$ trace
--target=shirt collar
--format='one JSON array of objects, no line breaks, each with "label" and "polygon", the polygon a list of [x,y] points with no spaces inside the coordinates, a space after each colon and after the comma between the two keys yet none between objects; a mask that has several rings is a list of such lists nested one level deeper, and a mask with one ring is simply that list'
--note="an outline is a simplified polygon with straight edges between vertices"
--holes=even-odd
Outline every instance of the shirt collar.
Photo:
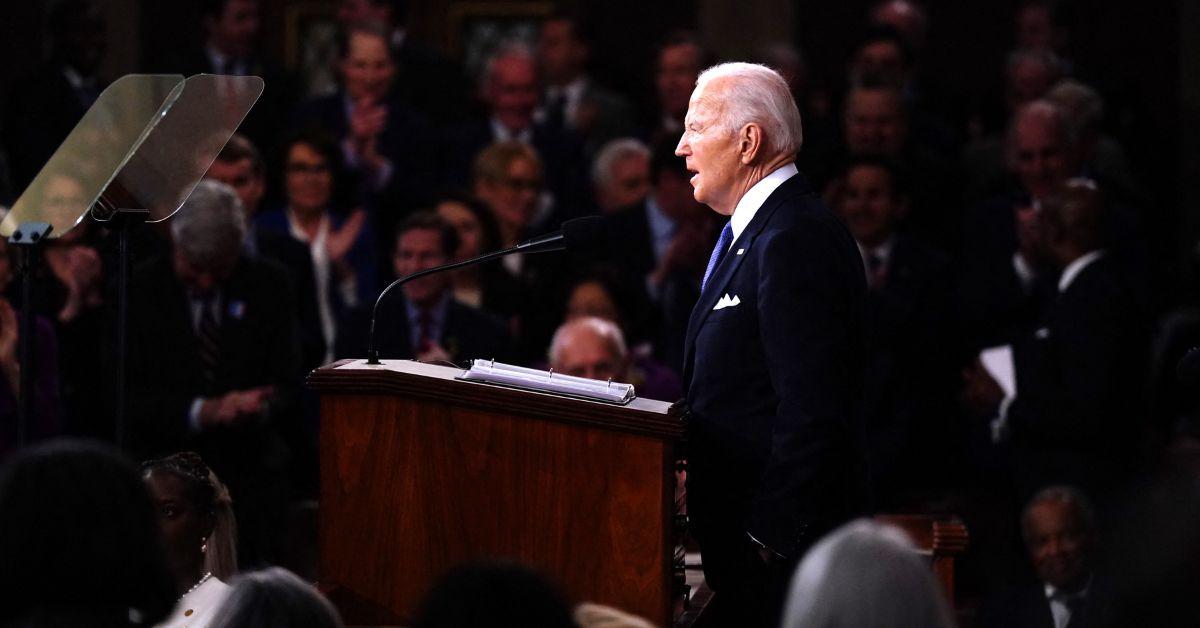
[{"label": "shirt collar", "polygon": [[495,141],[517,141],[528,145],[532,143],[532,127],[528,127],[518,132],[514,132],[509,129],[497,119],[493,117],[490,120],[490,124]]},{"label": "shirt collar", "polygon": [[1104,250],[1094,250],[1072,261],[1062,272],[1058,284],[1058,289],[1059,293],[1065,292],[1077,276],[1088,266],[1104,255]]},{"label": "shirt collar", "polygon": [[1059,589],[1048,583],[1044,583],[1044,592],[1047,600],[1063,600],[1074,597],[1080,597],[1084,598],[1088,595],[1093,577],[1089,575],[1085,584],[1077,593],[1069,593]]},{"label": "shirt collar", "polygon": [[886,266],[894,246],[895,236],[891,236],[878,246],[871,248],[867,247],[861,243],[856,241],[860,253],[865,263],[869,256],[873,254],[878,258],[884,266]]},{"label": "shirt collar", "polygon": [[675,221],[664,213],[661,207],[656,200],[653,194],[649,194],[646,198],[647,219],[651,230],[656,236],[664,236],[669,237],[673,235],[676,229],[677,225]]},{"label": "shirt collar", "polygon": [[798,170],[794,163],[788,163],[772,172],[751,187],[738,202],[730,219],[733,241],[737,240],[766,200],[778,187],[798,173]]}]

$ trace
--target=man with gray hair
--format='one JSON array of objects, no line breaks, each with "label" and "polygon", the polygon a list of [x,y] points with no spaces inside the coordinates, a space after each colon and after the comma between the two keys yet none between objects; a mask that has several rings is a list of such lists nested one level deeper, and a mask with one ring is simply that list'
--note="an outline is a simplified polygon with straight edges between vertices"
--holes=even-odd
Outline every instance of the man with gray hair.
[{"label": "man with gray hair", "polygon": [[984,607],[983,628],[1034,627],[1057,628],[1081,628],[1110,625],[1105,621],[1110,600],[1104,585],[1094,572],[1098,537],[1095,512],[1088,499],[1080,490],[1068,485],[1054,485],[1042,489],[1031,498],[1021,514],[1021,530],[1037,582],[1018,586],[993,596]]},{"label": "man with gray hair", "polygon": [[576,207],[586,200],[587,178],[582,139],[568,128],[538,120],[536,115],[541,97],[539,86],[540,77],[536,58],[528,46],[518,42],[508,42],[498,46],[485,62],[479,82],[479,96],[486,109],[484,115],[464,123],[455,130],[455,177],[460,184],[469,180],[470,167],[477,155],[485,148],[499,142],[516,141],[534,148],[546,165],[545,178],[546,186],[559,206]]},{"label": "man with gray hair", "polygon": [[622,332],[616,324],[610,321],[592,316],[585,316],[564,322],[554,334],[549,353],[550,367],[557,373],[586,378],[627,382],[628,353]]},{"label": "man with gray hair", "polygon": [[281,433],[298,432],[297,407],[301,377],[296,312],[290,279],[285,270],[264,258],[249,258],[242,253],[246,225],[240,201],[231,187],[208,179],[200,182],[171,223],[173,252],[136,268],[131,285],[129,367],[132,400],[128,418],[129,447],[136,457],[148,458],[183,450],[199,452],[238,497],[235,502],[242,545],[238,550],[248,564],[273,558],[287,496],[286,450]]},{"label": "man with gray hair", "polygon": [[743,63],[726,63],[709,68],[698,77],[676,153],[685,158],[695,199],[729,218],[712,253],[688,327],[683,365],[689,430],[689,514],[702,554],[706,580],[716,594],[709,612],[718,625],[775,626],[791,568],[818,537],[867,510],[862,435],[853,405],[863,366],[863,316],[866,288],[862,261],[852,236],[816,195],[793,163],[802,140],[800,114],[784,79],[768,67]]},{"label": "man with gray hair", "polygon": [[592,181],[596,204],[602,213],[607,214],[639,204],[645,199],[650,190],[650,149],[642,142],[635,138],[619,138],[606,143],[599,151],[592,167]]}]

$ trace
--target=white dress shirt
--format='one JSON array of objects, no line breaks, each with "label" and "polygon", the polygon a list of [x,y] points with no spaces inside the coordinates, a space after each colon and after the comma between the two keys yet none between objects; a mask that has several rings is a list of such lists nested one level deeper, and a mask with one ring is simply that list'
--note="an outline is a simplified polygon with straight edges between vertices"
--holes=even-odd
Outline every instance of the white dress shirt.
[{"label": "white dress shirt", "polygon": [[798,170],[794,163],[789,163],[772,172],[751,187],[738,202],[730,219],[730,224],[733,238],[731,244],[737,240],[766,200],[778,187],[797,174]]}]

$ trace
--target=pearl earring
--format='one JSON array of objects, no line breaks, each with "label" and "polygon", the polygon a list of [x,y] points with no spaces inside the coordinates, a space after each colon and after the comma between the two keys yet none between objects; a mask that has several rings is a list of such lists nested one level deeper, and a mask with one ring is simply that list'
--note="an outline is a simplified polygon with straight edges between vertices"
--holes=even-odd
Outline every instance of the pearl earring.
[{"label": "pearl earring", "polygon": [[207,549],[207,543],[205,540],[202,544],[201,551],[202,553],[206,553]]}]

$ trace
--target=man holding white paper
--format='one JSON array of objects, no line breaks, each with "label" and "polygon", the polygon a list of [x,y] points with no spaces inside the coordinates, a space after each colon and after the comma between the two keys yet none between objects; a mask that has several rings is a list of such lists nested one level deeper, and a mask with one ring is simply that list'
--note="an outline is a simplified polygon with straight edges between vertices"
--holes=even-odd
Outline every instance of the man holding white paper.
[{"label": "man holding white paper", "polygon": [[[1102,237],[1104,221],[1104,201],[1093,182],[1075,179],[1044,200],[1037,223],[1042,232],[1043,254],[1061,273],[1055,298],[1036,331],[1015,343],[1006,361],[1005,349],[984,351],[979,368],[968,376],[968,401],[978,408],[987,408],[993,442],[1010,444],[1018,464],[1012,466],[1018,490],[1025,496],[1051,483],[1072,483],[1102,494],[1128,474],[1134,464],[1141,429],[1139,397],[1142,385],[1146,330],[1139,300],[1116,259],[1106,251]],[[1006,384],[1003,370],[1007,360],[1015,366],[1015,381]]]}]

